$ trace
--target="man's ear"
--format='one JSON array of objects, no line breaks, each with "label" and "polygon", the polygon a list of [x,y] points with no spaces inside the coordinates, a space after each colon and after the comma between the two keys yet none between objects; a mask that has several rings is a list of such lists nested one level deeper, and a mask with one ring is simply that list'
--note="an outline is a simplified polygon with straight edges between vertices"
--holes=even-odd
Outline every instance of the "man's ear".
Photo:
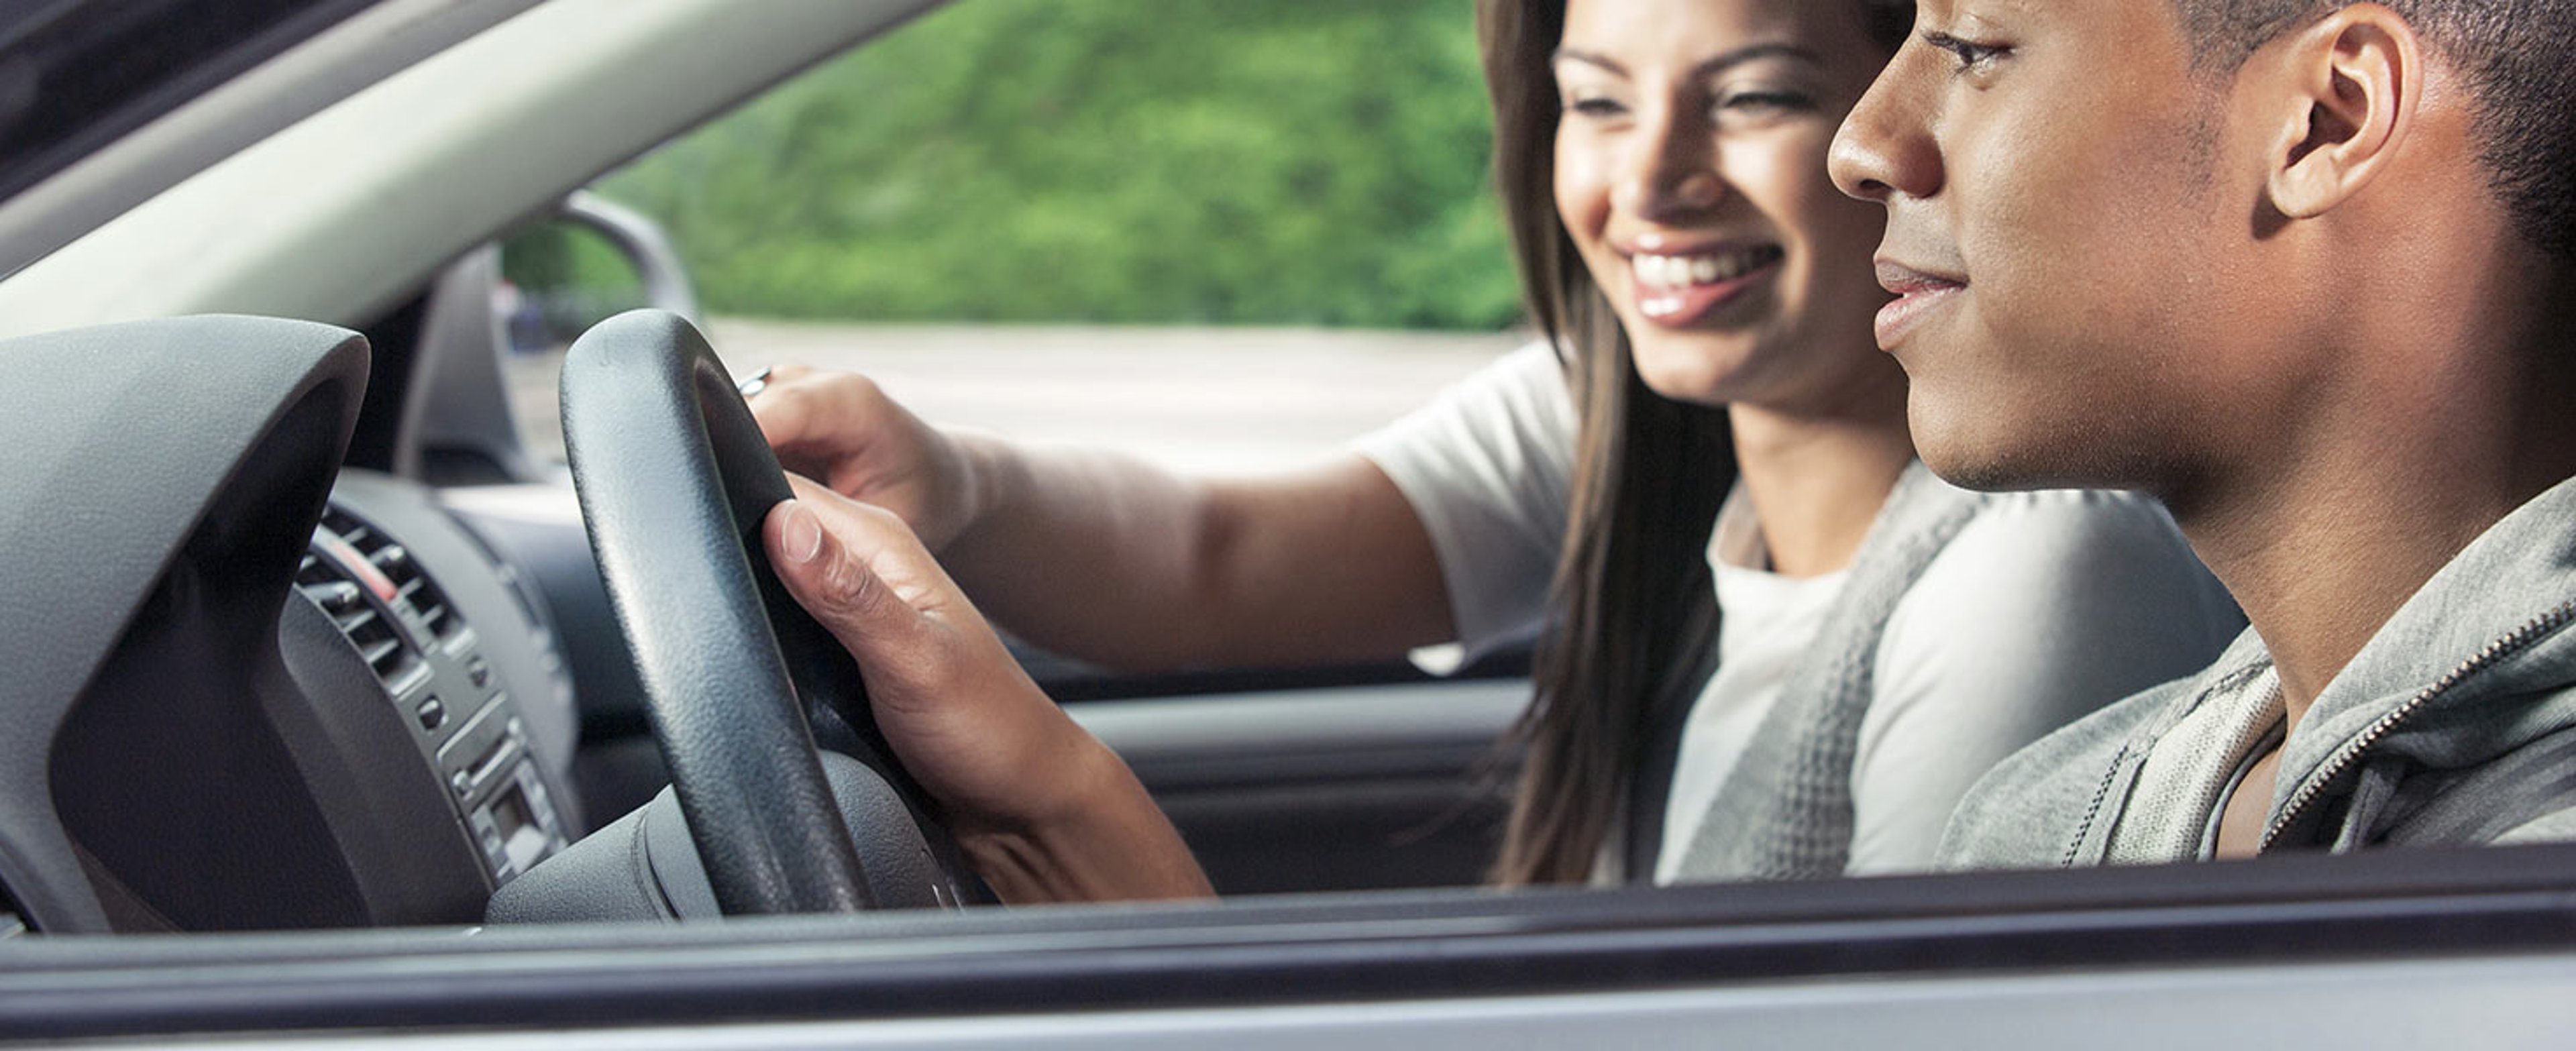
[{"label": "man's ear", "polygon": [[2386,168],[2414,123],[2421,100],[2424,58],[2419,38],[2402,17],[2377,3],[2347,5],[2262,52],[2256,60],[2273,66],[2273,82],[2287,89],[2281,135],[2271,159],[2266,188],[2274,209],[2291,218],[2313,218],[2340,204]]}]

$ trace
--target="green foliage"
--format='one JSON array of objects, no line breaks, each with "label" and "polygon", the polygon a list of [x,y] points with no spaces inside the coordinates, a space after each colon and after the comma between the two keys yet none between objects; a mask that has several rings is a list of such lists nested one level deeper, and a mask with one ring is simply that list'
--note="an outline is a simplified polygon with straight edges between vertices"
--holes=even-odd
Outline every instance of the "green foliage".
[{"label": "green foliage", "polygon": [[529,311],[532,316],[513,316],[511,334],[513,342],[528,348],[566,345],[597,322],[626,310],[650,304],[636,265],[622,250],[594,230],[565,219],[553,219],[515,233],[502,244],[502,277],[530,296],[511,312]]},{"label": "green foliage", "polygon": [[1517,306],[1504,234],[1486,186],[1489,132],[1467,0],[965,0],[799,79],[608,178],[599,189],[664,221],[678,244],[710,312],[794,317],[896,320],[1267,323],[1492,329],[1513,321]]},{"label": "green foliage", "polygon": [[505,243],[502,259],[504,277],[523,288],[571,290],[615,305],[618,310],[645,304],[646,296],[639,272],[621,250],[593,230],[566,220],[550,220],[517,233]]}]

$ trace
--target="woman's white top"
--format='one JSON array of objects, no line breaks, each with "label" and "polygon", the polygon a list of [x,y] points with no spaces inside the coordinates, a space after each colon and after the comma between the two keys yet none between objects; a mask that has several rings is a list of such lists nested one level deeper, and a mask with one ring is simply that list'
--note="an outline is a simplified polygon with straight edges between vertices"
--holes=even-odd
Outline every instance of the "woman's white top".
[{"label": "woman's white top", "polygon": [[[2060,726],[2139,689],[2194,672],[2224,647],[2244,623],[2223,588],[2200,566],[2160,505],[2132,493],[2048,491],[2006,495],[1962,529],[1896,605],[1877,654],[1875,693],[1862,723],[1853,768],[1854,834],[1847,871],[1861,873],[1927,869],[1953,806],[1975,780],[2009,753]],[[1561,368],[1549,347],[1536,343],[1503,358],[1357,446],[1404,493],[1438,552],[1459,639],[1471,653],[1536,633],[1567,523],[1576,416]],[[1655,883],[1689,882],[1680,860],[1710,804],[1811,643],[1840,589],[1844,573],[1796,579],[1771,572],[1757,519],[1740,486],[1726,500],[1708,551],[1721,618],[1718,667],[1684,723]]]}]

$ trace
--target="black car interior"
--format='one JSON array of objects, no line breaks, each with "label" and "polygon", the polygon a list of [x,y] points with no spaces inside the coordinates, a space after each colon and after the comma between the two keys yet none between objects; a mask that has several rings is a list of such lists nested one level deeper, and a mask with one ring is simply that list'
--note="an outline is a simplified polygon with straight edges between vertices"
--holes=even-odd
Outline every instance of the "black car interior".
[{"label": "black car interior", "polygon": [[[486,487],[475,501],[383,471],[415,437],[428,306],[413,304],[374,327],[385,344],[330,326],[232,316],[141,322],[13,341],[0,349],[13,448],[0,488],[21,508],[0,537],[45,578],[9,590],[6,666],[25,670],[0,689],[15,728],[0,770],[15,786],[0,813],[0,879],[22,924],[41,931],[216,930],[472,923],[493,919],[606,919],[964,904],[987,900],[899,769],[878,755],[847,657],[783,596],[742,543],[784,485],[706,342],[679,318],[647,313],[595,330],[600,372],[569,369],[566,418],[578,476],[621,480],[584,487],[580,515],[559,481]],[[1123,677],[1033,653],[1030,666],[1129,757],[1230,893],[1473,884],[1482,871],[1499,811],[1493,715],[1450,716],[1432,695],[1518,674],[1509,655],[1460,682],[1435,682],[1408,666]],[[692,542],[673,533],[685,506],[730,510]],[[673,592],[677,567],[716,567],[730,550],[733,575]],[[784,649],[795,687],[751,660]],[[471,453],[437,449],[417,458],[470,462]],[[740,634],[776,622],[781,643]],[[711,609],[736,604],[730,635]],[[550,875],[493,898],[534,870]],[[820,888],[780,889],[821,872]]]},{"label": "black car interior", "polygon": [[[366,525],[359,511],[325,509],[368,373],[363,340],[346,331],[299,322],[213,317],[134,323],[12,342],[10,368],[47,381],[9,383],[7,488],[13,513],[6,541],[27,573],[7,605],[9,738],[7,810],[0,823],[0,875],[24,921],[41,931],[182,930],[468,922],[492,888],[564,843],[561,768],[563,724],[522,717],[523,699],[543,696],[534,634],[516,602],[466,582],[452,594],[427,580],[408,547]],[[430,548],[464,549],[452,531],[416,530]]]}]

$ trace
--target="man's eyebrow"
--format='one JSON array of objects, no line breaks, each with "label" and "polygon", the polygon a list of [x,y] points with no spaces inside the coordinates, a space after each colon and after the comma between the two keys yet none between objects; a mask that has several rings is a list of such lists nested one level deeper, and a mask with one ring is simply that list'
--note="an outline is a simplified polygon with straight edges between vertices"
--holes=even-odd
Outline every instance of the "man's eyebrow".
[{"label": "man's eyebrow", "polygon": [[[1822,62],[1814,52],[1794,44],[1778,42],[1767,42],[1748,45],[1720,53],[1696,64],[1691,72],[1696,76],[1710,76],[1745,63],[1768,58],[1793,58],[1813,64]],[[1560,47],[1552,53],[1552,62],[1574,61],[1598,67],[1621,76],[1630,75],[1625,66],[1610,57],[1570,47]]]}]

